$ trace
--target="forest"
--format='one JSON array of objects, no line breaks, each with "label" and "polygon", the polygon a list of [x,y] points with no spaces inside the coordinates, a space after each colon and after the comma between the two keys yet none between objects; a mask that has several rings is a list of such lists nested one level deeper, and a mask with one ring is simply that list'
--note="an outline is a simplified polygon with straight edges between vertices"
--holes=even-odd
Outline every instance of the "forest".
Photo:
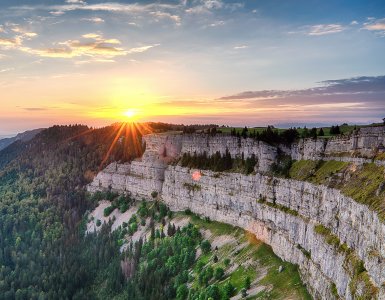
[{"label": "forest", "polygon": [[125,128],[121,123],[99,129],[93,129],[83,125],[65,126],[55,126],[43,131],[29,142],[23,143],[18,142],[0,152],[0,299],[83,299],[90,291],[98,270],[119,274],[109,269],[119,267],[108,263],[116,254],[118,247],[108,234],[103,234],[93,237],[85,237],[80,229],[84,214],[96,204],[87,196],[84,187],[98,170],[111,161],[128,161],[140,155],[143,150],[141,146],[141,131],[133,127]]}]

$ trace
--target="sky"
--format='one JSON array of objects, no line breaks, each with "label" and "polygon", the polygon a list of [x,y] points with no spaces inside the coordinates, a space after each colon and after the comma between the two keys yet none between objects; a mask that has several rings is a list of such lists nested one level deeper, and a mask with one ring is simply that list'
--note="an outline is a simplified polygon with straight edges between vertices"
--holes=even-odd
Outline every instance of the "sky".
[{"label": "sky", "polygon": [[101,126],[131,118],[140,121],[159,121],[190,124],[199,123],[257,126],[269,124],[334,124],[346,122],[354,124],[380,122],[385,115],[385,4],[384,0],[336,0],[332,1],[304,0],[184,0],[162,1],[42,0],[0,0],[0,136],[9,135],[25,130],[59,124],[83,123],[93,126]]}]

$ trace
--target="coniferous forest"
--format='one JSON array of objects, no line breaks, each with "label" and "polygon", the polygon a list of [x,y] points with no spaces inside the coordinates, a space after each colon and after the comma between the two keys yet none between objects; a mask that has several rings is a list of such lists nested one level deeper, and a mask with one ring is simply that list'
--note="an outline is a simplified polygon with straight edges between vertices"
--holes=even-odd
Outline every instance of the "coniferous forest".
[{"label": "coniferous forest", "polygon": [[[126,135],[125,130],[121,131],[121,137],[109,153],[109,148],[113,143],[120,129],[119,125],[111,126],[100,129],[93,129],[76,124],[75,126],[55,126],[43,131],[31,141],[26,143],[18,142],[1,152],[0,160],[0,299],[83,299],[92,292],[91,288],[99,269],[109,273],[110,281],[119,280],[118,276],[122,272],[115,272],[119,266],[110,261],[117,256],[118,247],[106,229],[101,235],[85,237],[81,225],[83,215],[96,204],[86,195],[84,187],[98,170],[110,161],[128,161],[142,154],[140,132],[134,128],[130,128],[135,134]],[[110,154],[106,159],[106,153]]]}]

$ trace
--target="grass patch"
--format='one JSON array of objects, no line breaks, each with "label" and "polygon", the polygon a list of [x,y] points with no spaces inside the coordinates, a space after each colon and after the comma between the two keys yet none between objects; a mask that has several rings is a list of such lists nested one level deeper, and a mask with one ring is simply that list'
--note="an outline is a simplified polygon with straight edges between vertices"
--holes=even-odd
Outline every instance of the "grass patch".
[{"label": "grass patch", "polygon": [[287,207],[283,205],[275,203],[269,202],[262,198],[257,201],[257,202],[268,206],[282,211],[288,214],[290,214],[294,216],[298,216],[299,214],[298,212]]},{"label": "grass patch", "polygon": [[344,171],[350,163],[331,160],[329,161],[317,161],[305,160],[302,160],[294,162],[289,172],[290,178],[302,181],[308,181],[317,184],[324,184],[326,180],[332,177],[336,173]]},{"label": "grass patch", "polygon": [[297,180],[304,181],[306,180],[315,172],[318,162],[313,160],[298,160],[300,161],[295,161],[292,165],[289,171],[289,177]]},{"label": "grass patch", "polygon": [[[365,164],[361,166],[353,168],[353,164],[347,162],[333,161],[317,161],[301,160],[293,163],[289,173],[291,178],[298,180],[310,182],[316,184],[324,184],[330,187],[339,189],[345,195],[350,197],[359,203],[367,205],[371,210],[375,211],[383,222],[385,221],[385,175],[383,166],[378,166],[373,163]],[[337,173],[341,173],[343,176],[336,176]]]},{"label": "grass patch", "polygon": [[[265,266],[269,267],[267,275],[260,281],[261,284],[267,286],[272,284],[273,287],[269,294],[270,298],[268,299],[283,299],[283,297],[287,296],[295,292],[296,296],[293,298],[300,299],[312,299],[302,282],[299,274],[297,266],[287,262],[283,261],[273,253],[271,247],[263,243],[257,250],[254,255],[260,258],[260,262]],[[280,274],[278,271],[279,266],[283,266],[283,270]]]},{"label": "grass patch", "polygon": [[352,198],[358,202],[364,204],[368,205],[370,208],[378,213],[381,220],[385,222],[385,202],[384,198],[385,194],[384,179],[384,167],[375,165],[373,162],[369,164],[364,164],[362,169],[356,171],[351,173],[351,178],[339,187],[344,194]]},{"label": "grass patch", "polygon": [[242,230],[238,227],[231,226],[231,225],[215,221],[212,221],[206,218],[201,218],[197,215],[193,213],[190,214],[191,223],[200,227],[202,227],[211,231],[213,235],[219,236],[220,235],[235,235],[239,234]]},{"label": "grass patch", "polygon": [[332,246],[338,251],[341,252],[348,253],[351,251],[346,244],[342,244],[338,236],[332,233],[331,230],[320,224],[314,227],[314,231],[318,234],[322,235],[327,243]]},{"label": "grass patch", "polygon": [[325,180],[329,178],[335,174],[342,171],[347,168],[347,166],[351,163],[338,161],[331,160],[329,161],[323,161],[321,164],[320,162],[312,180],[315,183],[322,184]]}]

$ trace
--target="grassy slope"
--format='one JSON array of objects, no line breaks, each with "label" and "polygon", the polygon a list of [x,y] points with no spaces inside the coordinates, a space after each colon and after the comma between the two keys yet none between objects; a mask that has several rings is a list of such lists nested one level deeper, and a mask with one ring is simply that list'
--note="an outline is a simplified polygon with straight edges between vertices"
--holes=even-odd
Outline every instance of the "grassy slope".
[{"label": "grassy slope", "polygon": [[[214,270],[219,267],[225,269],[225,276],[220,280],[211,279],[209,284],[217,284],[221,290],[229,280],[235,288],[234,296],[239,294],[244,285],[246,277],[249,277],[251,281],[251,289],[259,287],[258,292],[250,295],[247,299],[294,299],[312,299],[302,282],[297,267],[290,263],[283,261],[273,253],[271,247],[257,240],[254,235],[243,230],[243,229],[226,224],[201,218],[193,214],[188,214],[180,212],[174,214],[171,220],[167,218],[167,223],[185,224],[187,220],[199,228],[204,235],[204,239],[208,239],[213,244],[219,239],[225,239],[226,242],[218,244],[217,250],[213,247],[208,254],[202,254],[198,257],[190,271],[191,277],[189,285],[196,290],[206,289],[198,283],[199,273],[196,266],[203,261],[204,268],[211,266]],[[148,234],[150,228],[144,229],[144,234]],[[214,255],[218,256],[218,262],[214,262]],[[279,273],[278,268],[283,265],[283,271]],[[225,260],[230,259],[230,263],[226,265]],[[161,224],[156,222],[156,228]],[[121,241],[117,239],[117,244]],[[119,233],[117,236],[122,237]]]},{"label": "grassy slope", "polygon": [[[247,232],[240,228],[236,228],[227,224],[202,219],[192,214],[190,219],[192,223],[203,229],[210,230],[212,235],[210,238],[211,241],[220,236],[231,236],[235,238],[237,244],[226,244],[209,254],[200,256],[198,260],[205,263],[206,267],[211,266],[214,268],[221,267],[225,270],[226,276],[223,280],[219,282],[219,286],[223,286],[228,280],[236,288],[236,292],[239,293],[247,276],[251,279],[252,284],[251,288],[259,286],[263,286],[262,290],[256,295],[252,296],[246,299],[286,299],[289,297],[292,299],[311,299],[300,278],[297,266],[283,261],[273,253],[271,247],[257,240],[254,235]],[[199,286],[197,279],[197,274],[195,270],[194,274],[195,276],[193,286]],[[230,259],[230,265],[226,267],[223,260]],[[185,213],[178,213],[177,218],[186,217]],[[218,262],[214,263],[213,258],[215,254],[219,258]],[[280,266],[283,266],[283,270],[280,274],[278,270]]]},{"label": "grassy slope", "polygon": [[332,161],[314,161],[302,160],[294,162],[289,172],[290,178],[308,181],[317,184],[323,184],[340,189],[342,193],[352,198],[358,202],[369,206],[373,211],[377,212],[381,219],[385,220],[385,172],[384,167],[378,166],[373,163],[356,166],[351,163]]}]

